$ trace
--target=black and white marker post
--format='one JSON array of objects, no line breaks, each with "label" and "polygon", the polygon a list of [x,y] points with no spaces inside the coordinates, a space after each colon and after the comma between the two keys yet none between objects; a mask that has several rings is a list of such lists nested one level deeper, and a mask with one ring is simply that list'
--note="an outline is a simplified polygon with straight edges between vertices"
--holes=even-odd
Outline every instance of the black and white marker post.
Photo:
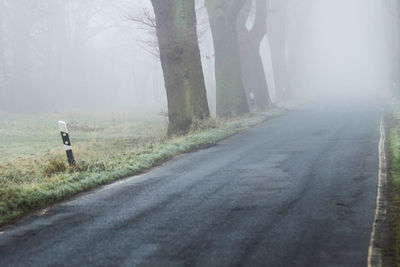
[{"label": "black and white marker post", "polygon": [[61,133],[62,139],[66,153],[68,161],[68,162],[70,165],[74,165],[75,163],[74,157],[68,131],[66,122],[62,121],[59,121],[58,123],[59,129]]},{"label": "black and white marker post", "polygon": [[255,104],[255,98],[254,93],[251,92],[249,95],[251,107],[254,108]]}]

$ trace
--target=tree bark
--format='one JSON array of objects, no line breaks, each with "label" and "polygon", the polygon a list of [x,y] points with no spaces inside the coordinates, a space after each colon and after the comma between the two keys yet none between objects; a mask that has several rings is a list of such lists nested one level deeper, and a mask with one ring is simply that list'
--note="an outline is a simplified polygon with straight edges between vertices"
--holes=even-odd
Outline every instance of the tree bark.
[{"label": "tree bark", "polygon": [[254,106],[256,110],[266,110],[271,104],[271,100],[269,95],[267,82],[260,52],[260,46],[262,41],[266,34],[267,4],[265,0],[254,0],[256,5],[256,11],[254,24],[250,30],[247,29],[246,24],[253,0],[248,0],[245,6],[242,10],[238,20],[238,31],[240,47],[240,55],[243,77],[243,81],[246,91],[247,98],[252,92],[254,95]]},{"label": "tree bark", "polygon": [[218,116],[233,116],[246,113],[250,110],[247,102],[242,79],[242,73],[240,61],[240,52],[236,25],[238,15],[246,0],[206,0],[206,5],[209,17],[213,38],[215,54],[216,82],[216,110]]},{"label": "tree bark", "polygon": [[193,117],[198,117],[202,119],[209,117],[209,112],[205,85],[201,63],[200,53],[196,29],[196,22],[195,5],[194,0],[151,0],[156,16],[157,34],[160,51],[160,57],[163,70],[168,102],[168,111],[169,121],[168,134],[171,135],[184,133],[188,131],[191,125]]}]

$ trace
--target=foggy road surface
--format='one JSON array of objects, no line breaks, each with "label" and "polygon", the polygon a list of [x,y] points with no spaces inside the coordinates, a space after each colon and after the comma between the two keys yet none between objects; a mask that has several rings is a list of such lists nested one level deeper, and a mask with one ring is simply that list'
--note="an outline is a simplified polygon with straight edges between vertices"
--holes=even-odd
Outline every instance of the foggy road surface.
[{"label": "foggy road surface", "polygon": [[258,126],[240,133],[211,148],[182,156],[142,176],[125,180],[96,190],[50,208],[45,215],[26,220],[0,234],[0,266],[88,265],[109,266],[346,266],[366,266],[369,242],[374,217],[378,177],[378,154],[380,110],[376,108],[337,109],[333,108],[305,108],[270,120]]}]

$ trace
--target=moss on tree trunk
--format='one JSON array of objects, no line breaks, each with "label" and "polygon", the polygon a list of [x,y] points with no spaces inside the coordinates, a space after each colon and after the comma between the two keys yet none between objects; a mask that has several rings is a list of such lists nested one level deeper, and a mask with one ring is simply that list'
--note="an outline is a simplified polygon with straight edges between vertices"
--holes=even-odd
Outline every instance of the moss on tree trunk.
[{"label": "moss on tree trunk", "polygon": [[184,133],[188,131],[191,125],[193,117],[198,117],[203,119],[209,117],[209,111],[205,86],[202,68],[196,28],[196,17],[194,0],[152,0],[153,5],[156,17],[157,30],[157,34],[164,77],[167,95],[169,121],[168,134],[171,135]]}]

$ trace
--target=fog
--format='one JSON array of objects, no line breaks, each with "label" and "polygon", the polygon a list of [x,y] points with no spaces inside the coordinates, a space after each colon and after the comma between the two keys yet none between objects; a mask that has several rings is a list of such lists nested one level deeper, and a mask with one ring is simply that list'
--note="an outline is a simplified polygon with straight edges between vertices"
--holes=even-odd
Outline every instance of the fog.
[{"label": "fog", "polygon": [[0,0],[0,266],[104,266],[239,266],[389,266],[400,261],[400,201],[400,8],[400,0]]},{"label": "fog", "polygon": [[[112,110],[146,108],[159,111],[166,110],[167,104],[162,70],[155,45],[156,37],[149,28],[137,21],[143,19],[145,9],[153,16],[150,0],[39,0],[0,0],[0,110],[7,112],[43,112],[93,110]],[[270,96],[274,102],[285,101],[277,96],[280,89],[291,92],[291,99],[303,101],[347,101],[369,97],[374,98],[385,94],[400,84],[398,76],[398,17],[395,0],[292,0],[288,1],[270,0],[267,18],[269,32],[262,42],[260,48]],[[197,8],[199,39],[210,109],[215,114],[216,99],[214,48],[206,10],[202,1],[198,1]],[[251,26],[254,13],[250,13],[247,24]]]},{"label": "fog", "polygon": [[148,37],[140,27],[131,21],[128,17],[139,15],[142,7],[151,7],[147,1],[86,1],[77,0],[31,1],[13,1],[1,0],[0,5],[1,15],[1,85],[1,109],[11,111],[41,111],[126,109],[158,106],[162,108],[166,106],[165,93],[159,59],[145,51],[139,44]]},{"label": "fog", "polygon": [[352,101],[362,98],[372,98],[387,91],[392,84],[390,61],[393,56],[389,46],[390,41],[386,35],[386,27],[390,27],[389,21],[394,14],[389,14],[387,1],[371,0],[339,0],[335,1],[323,0],[307,2],[307,15],[303,12],[298,15],[304,23],[302,31],[298,32],[294,29],[293,34],[302,36],[297,38],[298,42],[294,47],[293,72],[294,84],[301,90],[296,90],[301,94],[309,95],[331,101]]}]

